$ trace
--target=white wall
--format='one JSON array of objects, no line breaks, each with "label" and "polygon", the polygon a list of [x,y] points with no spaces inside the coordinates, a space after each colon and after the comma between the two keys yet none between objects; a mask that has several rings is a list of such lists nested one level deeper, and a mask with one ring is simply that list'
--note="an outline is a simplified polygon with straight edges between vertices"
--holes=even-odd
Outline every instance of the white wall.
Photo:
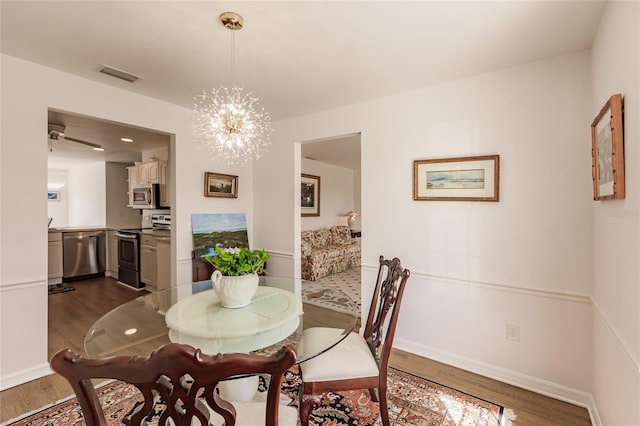
[{"label": "white wall", "polygon": [[[295,253],[289,264],[298,274],[299,238],[289,222],[299,215],[297,181],[301,168],[298,142],[361,132],[362,162],[362,225],[367,237],[362,239],[364,304],[372,291],[378,255],[397,256],[412,272],[397,332],[396,345],[413,352],[583,404],[589,404],[591,358],[590,239],[591,168],[590,163],[589,52],[582,52],[523,66],[275,123],[278,130],[271,151],[255,166],[255,211],[269,211],[270,215],[256,215],[256,227],[261,230],[259,245]],[[412,199],[412,160],[483,154],[501,154],[501,202],[419,202]],[[521,326],[521,343],[506,340],[506,322]],[[274,190],[289,186],[291,191]]]},{"label": "white wall", "polygon": [[354,172],[350,169],[302,158],[302,173],[314,175],[320,177],[320,217],[301,217],[301,230],[326,229],[337,225],[338,217],[355,208],[354,203]]},{"label": "white wall", "polygon": [[134,165],[130,163],[106,162],[105,167],[106,176],[105,181],[105,223],[107,227],[115,229],[120,228],[132,228],[140,226],[142,217],[140,209],[135,209],[128,207],[128,172],[127,167]]},{"label": "white wall", "polygon": [[143,162],[148,160],[152,158],[158,158],[165,161],[169,160],[170,155],[169,153],[169,149],[168,147],[166,148],[160,148],[153,150],[146,151],[142,152],[142,160]]},{"label": "white wall", "polygon": [[592,249],[593,298],[594,302],[593,394],[603,425],[640,425],[640,264],[638,260],[640,256],[640,205],[638,160],[640,156],[640,131],[638,121],[640,114],[639,62],[640,58],[640,8],[638,2],[616,2],[608,2],[592,51],[592,97],[590,103],[590,117],[594,118],[611,95],[621,92],[624,102],[624,144],[626,197],[622,200],[591,201],[593,242]]},{"label": "white wall", "polygon": [[[69,170],[48,169],[48,190],[53,191],[60,191],[60,201],[48,201],[48,216],[54,218],[51,227],[84,226],[105,226],[113,228],[140,226],[141,216],[139,210],[127,207],[128,200],[127,167],[134,164],[112,162],[96,163]],[[74,189],[69,193],[69,184]],[[72,205],[71,212],[68,205]],[[99,210],[104,207],[104,211]]]},{"label": "white wall", "polygon": [[60,193],[59,201],[48,201],[47,204],[48,216],[53,218],[51,225],[51,227],[65,227],[68,223],[68,174],[67,170],[57,169],[48,169],[47,179],[48,177],[47,190],[50,191],[56,191]]},{"label": "white wall", "polygon": [[360,214],[356,219],[355,220],[353,229],[362,230],[362,221],[361,208],[362,204],[361,197],[361,184],[362,186],[360,170],[354,170],[354,181],[353,191],[354,207],[354,211]]},{"label": "white wall", "polygon": [[106,171],[104,162],[99,162],[80,167],[74,168],[68,171],[68,201],[69,209],[68,222],[69,226],[78,227],[90,226],[101,227],[106,226]]}]

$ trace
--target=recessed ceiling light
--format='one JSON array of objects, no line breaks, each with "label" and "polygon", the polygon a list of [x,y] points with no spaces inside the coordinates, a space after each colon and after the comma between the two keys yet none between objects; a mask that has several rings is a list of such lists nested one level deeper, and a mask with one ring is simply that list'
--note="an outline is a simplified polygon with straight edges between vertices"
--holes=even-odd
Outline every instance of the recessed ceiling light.
[{"label": "recessed ceiling light", "polygon": [[124,331],[125,336],[126,335],[132,335],[136,333],[137,333],[138,330],[135,328],[131,328]]},{"label": "recessed ceiling light", "polygon": [[132,138],[124,137],[123,136],[120,140],[123,142],[127,142],[130,143],[134,141]]},{"label": "recessed ceiling light", "polygon": [[102,152],[106,150],[105,149],[101,147],[95,147],[91,149],[93,149],[93,150]]}]

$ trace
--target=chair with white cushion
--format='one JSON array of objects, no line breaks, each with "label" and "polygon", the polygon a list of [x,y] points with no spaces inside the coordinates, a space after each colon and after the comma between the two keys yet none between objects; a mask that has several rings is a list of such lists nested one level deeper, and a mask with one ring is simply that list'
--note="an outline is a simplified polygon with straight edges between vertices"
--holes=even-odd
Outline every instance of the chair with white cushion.
[{"label": "chair with white cushion", "polygon": [[[150,413],[160,397],[163,410],[157,425],[172,424],[176,426],[211,425],[242,425],[251,426],[264,425],[268,426],[287,425],[296,426],[297,409],[280,405],[279,402],[283,373],[296,363],[296,355],[292,348],[285,347],[272,356],[265,356],[236,353],[211,356],[206,355],[190,346],[176,343],[168,343],[155,350],[148,358],[122,356],[100,359],[87,359],[68,349],[62,350],[51,358],[51,367],[69,381],[79,401],[87,426],[103,426],[107,424],[102,408],[91,378],[108,378],[120,380],[134,385],[141,392],[144,402],[132,416],[129,425],[136,426],[146,424],[145,416]],[[215,389],[218,383],[231,377],[257,374],[270,374],[266,402],[232,402],[224,400]]]},{"label": "chair with white cushion", "polygon": [[[379,402],[382,421],[384,426],[390,426],[387,398],[387,368],[404,289],[411,271],[403,269],[399,259],[387,260],[380,256],[380,265],[376,285],[363,335],[352,332],[341,342],[326,352],[318,356],[300,364],[302,380],[300,392],[300,417],[302,426],[308,426],[311,413],[315,408],[319,407],[322,396],[317,396],[328,392],[335,392],[360,389],[369,389],[372,399]],[[305,346],[313,346],[314,342],[323,340],[323,335],[342,331],[328,328],[311,328],[306,330],[303,339]],[[376,397],[376,387],[379,393]]]}]

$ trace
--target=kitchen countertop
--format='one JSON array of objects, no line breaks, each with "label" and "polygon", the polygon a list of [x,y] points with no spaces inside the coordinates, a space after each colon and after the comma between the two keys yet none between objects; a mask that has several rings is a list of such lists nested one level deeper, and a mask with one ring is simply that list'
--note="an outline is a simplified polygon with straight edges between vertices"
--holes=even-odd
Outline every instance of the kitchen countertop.
[{"label": "kitchen countertop", "polygon": [[72,232],[93,231],[105,231],[108,229],[105,227],[57,227],[53,228],[48,228],[48,232]]},{"label": "kitchen countertop", "polygon": [[142,229],[141,233],[144,235],[147,235],[155,237],[170,237],[171,235],[171,231],[169,230],[162,230],[146,229]]},{"label": "kitchen countertop", "polygon": [[140,229],[141,234],[156,237],[160,237],[165,238],[171,236],[171,230],[157,230],[148,228],[146,229],[142,229],[133,227],[121,228],[99,227],[56,227],[54,228],[47,228],[49,233],[63,232],[61,233],[70,232],[95,231],[102,231],[124,229]]}]

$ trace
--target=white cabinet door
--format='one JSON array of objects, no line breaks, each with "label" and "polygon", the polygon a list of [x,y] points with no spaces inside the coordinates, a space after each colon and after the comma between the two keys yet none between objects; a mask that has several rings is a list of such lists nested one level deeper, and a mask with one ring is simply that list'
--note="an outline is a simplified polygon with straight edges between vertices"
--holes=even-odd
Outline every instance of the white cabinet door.
[{"label": "white cabinet door", "polygon": [[48,278],[49,284],[56,284],[62,282],[63,270],[63,250],[61,233],[49,233],[48,252]]},{"label": "white cabinet door", "polygon": [[138,184],[142,185],[153,184],[160,184],[164,183],[162,180],[161,169],[161,165],[166,165],[166,162],[161,160],[155,159],[151,159],[143,163],[139,163],[137,166],[138,168]]},{"label": "white cabinet door", "polygon": [[150,161],[148,164],[148,183],[155,184],[161,183],[160,180],[159,165],[159,161]]},{"label": "white cabinet door", "polygon": [[170,206],[170,188],[168,176],[168,168],[166,162],[161,162],[159,166],[160,193],[160,202],[162,206]]},{"label": "white cabinet door", "polygon": [[146,163],[141,163],[137,165],[138,171],[138,184],[142,185],[146,185],[150,183],[149,178],[149,163],[145,162]]},{"label": "white cabinet door", "polygon": [[117,236],[116,231],[108,231],[108,240],[107,263],[108,267],[107,268],[111,276],[118,277],[118,240]]},{"label": "white cabinet door", "polygon": [[170,249],[171,243],[169,238],[164,238],[159,240],[158,239],[157,250],[157,289],[162,290],[171,287],[171,276]]},{"label": "white cabinet door", "polygon": [[[171,287],[171,260],[170,251],[171,243],[170,238],[158,238],[157,249],[157,291],[165,290]],[[158,298],[159,307],[162,312],[165,312],[173,305],[170,292],[161,292]]]},{"label": "white cabinet door", "polygon": [[140,267],[141,269],[140,278],[142,282],[151,287],[157,287],[157,261],[156,246],[157,242],[153,237],[143,236],[141,246]]}]

